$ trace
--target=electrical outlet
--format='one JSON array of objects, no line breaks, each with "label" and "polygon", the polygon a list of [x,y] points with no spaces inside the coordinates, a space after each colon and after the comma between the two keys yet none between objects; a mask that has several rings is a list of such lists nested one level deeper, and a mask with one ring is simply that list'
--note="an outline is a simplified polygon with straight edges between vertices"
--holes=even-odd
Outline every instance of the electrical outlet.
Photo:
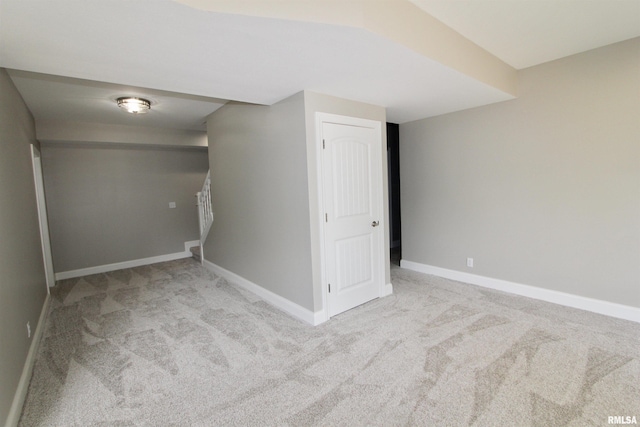
[{"label": "electrical outlet", "polygon": [[28,320],[26,327],[27,325],[27,337],[30,338],[31,336],[31,332],[30,323]]},{"label": "electrical outlet", "polygon": [[176,203],[174,202],[169,202],[169,208],[174,209],[172,208],[176,208]]},{"label": "electrical outlet", "polygon": [[474,264],[474,262],[473,258],[467,258],[467,267],[473,268]]}]

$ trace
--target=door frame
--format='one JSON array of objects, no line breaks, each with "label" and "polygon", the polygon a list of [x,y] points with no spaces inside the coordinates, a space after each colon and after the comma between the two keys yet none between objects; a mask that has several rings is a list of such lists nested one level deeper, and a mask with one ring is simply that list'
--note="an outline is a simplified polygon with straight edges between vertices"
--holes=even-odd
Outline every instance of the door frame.
[{"label": "door frame", "polygon": [[31,144],[31,150],[33,170],[40,233],[44,267],[47,287],[47,291],[49,294],[49,288],[55,286],[55,274],[53,264],[47,213],[42,168],[41,155],[40,151],[35,145]]},{"label": "door frame", "polygon": [[[320,272],[322,288],[322,303],[321,322],[330,320],[328,301],[328,282],[326,270],[325,217],[324,182],[323,147],[323,123],[332,123],[341,125],[365,127],[373,127],[378,130],[380,137],[381,151],[387,149],[382,137],[382,129],[383,123],[380,121],[327,113],[317,112],[315,117],[316,133],[316,158],[318,193],[318,207],[317,218],[319,226],[320,254]],[[384,213],[388,208],[385,204],[384,183],[384,176],[383,171],[386,166],[385,160],[381,153],[379,157],[379,165],[380,171],[377,184],[381,190],[381,196],[379,201],[380,219],[378,238],[380,242],[379,246],[381,251],[378,255],[380,259],[381,278],[378,291],[378,298],[388,295],[392,292],[386,283],[385,252],[385,237],[388,241],[387,226]]]}]

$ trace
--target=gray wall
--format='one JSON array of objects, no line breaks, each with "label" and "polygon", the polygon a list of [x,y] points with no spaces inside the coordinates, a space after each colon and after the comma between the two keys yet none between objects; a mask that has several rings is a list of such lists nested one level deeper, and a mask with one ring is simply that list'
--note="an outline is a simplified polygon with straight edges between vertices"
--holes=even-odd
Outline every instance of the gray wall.
[{"label": "gray wall", "polygon": [[263,106],[229,103],[212,114],[208,120],[209,154],[212,177],[212,200],[215,219],[204,249],[204,258],[309,310],[313,310],[312,279],[310,246],[305,123],[303,94],[300,93],[271,106]]},{"label": "gray wall", "polygon": [[[319,210],[317,171],[315,113],[323,112],[386,122],[385,108],[304,91],[271,106],[264,106],[230,103],[213,113],[208,119],[209,150],[212,178],[213,207],[215,218],[204,252],[206,259],[263,287],[313,312],[322,310],[322,290],[320,266],[320,242],[318,216],[309,214]],[[385,273],[389,284],[389,263],[387,258]],[[383,152],[383,161],[386,165],[386,148]],[[387,190],[385,186],[384,193],[386,207]],[[387,137],[383,126],[383,141]],[[386,167],[383,178],[386,187]]]},{"label": "gray wall", "polygon": [[30,144],[36,144],[34,120],[4,69],[0,69],[0,424],[5,424],[24,365],[31,341],[27,336],[26,324],[29,322],[34,332],[47,294],[40,238],[30,148]]},{"label": "gray wall", "polygon": [[[403,259],[429,265],[486,276],[632,306],[640,306],[640,40],[634,39],[520,71],[520,95],[516,100],[400,125]],[[466,257],[474,257],[476,267],[467,269]]]},{"label": "gray wall", "polygon": [[[121,144],[42,143],[42,157],[55,273],[175,253],[184,252],[184,242],[199,239],[195,194],[202,186],[208,167],[208,157],[205,149],[176,149],[159,147],[129,146]],[[169,202],[176,202],[176,209],[169,209]]]},{"label": "gray wall", "polygon": [[162,146],[174,148],[200,147],[206,149],[208,145],[206,132],[201,131],[165,128],[153,128],[140,126],[105,124],[57,120],[38,120],[36,124],[36,137],[41,143],[56,142],[106,143],[110,144],[115,143],[154,146]]}]

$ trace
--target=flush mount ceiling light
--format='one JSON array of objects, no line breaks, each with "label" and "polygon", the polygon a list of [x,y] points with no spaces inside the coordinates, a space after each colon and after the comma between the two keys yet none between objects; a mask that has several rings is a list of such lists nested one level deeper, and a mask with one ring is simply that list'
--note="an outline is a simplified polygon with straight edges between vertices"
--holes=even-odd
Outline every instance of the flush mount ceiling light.
[{"label": "flush mount ceiling light", "polygon": [[144,114],[150,110],[150,101],[141,98],[131,97],[121,97],[116,100],[119,107],[130,113],[135,114]]}]

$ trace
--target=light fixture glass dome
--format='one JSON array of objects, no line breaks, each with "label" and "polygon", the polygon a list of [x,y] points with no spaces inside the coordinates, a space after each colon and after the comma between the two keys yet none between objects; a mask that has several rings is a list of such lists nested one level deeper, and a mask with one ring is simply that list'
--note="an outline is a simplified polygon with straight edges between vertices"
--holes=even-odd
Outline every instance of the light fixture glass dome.
[{"label": "light fixture glass dome", "polygon": [[117,99],[117,105],[121,108],[130,113],[135,114],[144,114],[150,110],[150,101],[141,98],[131,97],[122,97]]}]

